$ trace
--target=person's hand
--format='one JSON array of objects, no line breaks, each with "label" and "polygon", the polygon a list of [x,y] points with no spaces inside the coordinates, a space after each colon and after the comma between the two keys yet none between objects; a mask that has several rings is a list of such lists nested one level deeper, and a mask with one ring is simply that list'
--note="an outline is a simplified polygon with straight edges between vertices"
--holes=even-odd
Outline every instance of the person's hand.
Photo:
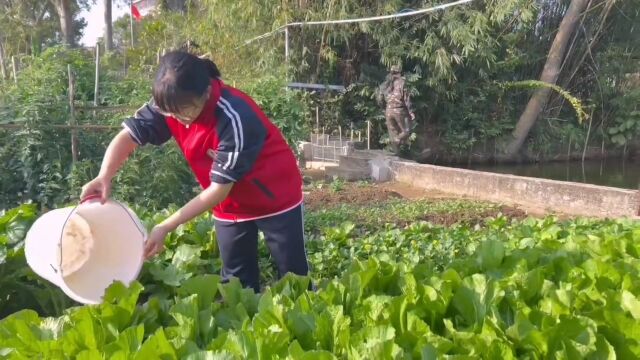
[{"label": "person's hand", "polygon": [[90,196],[96,195],[100,195],[101,203],[104,204],[108,199],[111,193],[111,181],[105,177],[99,176],[83,186],[80,197],[81,201]]},{"label": "person's hand", "polygon": [[145,260],[146,260],[158,254],[164,250],[164,245],[165,239],[169,232],[171,232],[166,229],[160,225],[156,225],[149,234],[145,243],[144,250],[144,256]]},{"label": "person's hand", "polygon": [[410,114],[411,120],[415,120],[415,113],[411,112]]}]

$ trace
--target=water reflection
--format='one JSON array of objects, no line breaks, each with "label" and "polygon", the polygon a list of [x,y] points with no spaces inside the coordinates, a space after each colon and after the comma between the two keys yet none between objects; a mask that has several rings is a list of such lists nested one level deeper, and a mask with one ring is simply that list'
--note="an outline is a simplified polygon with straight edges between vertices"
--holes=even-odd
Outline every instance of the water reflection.
[{"label": "water reflection", "polygon": [[464,168],[491,172],[511,174],[516,175],[566,181],[578,182],[609,186],[630,189],[638,189],[640,182],[640,163],[627,161],[617,159],[615,160],[609,159],[603,161],[569,162],[557,162],[533,164],[473,164]]}]

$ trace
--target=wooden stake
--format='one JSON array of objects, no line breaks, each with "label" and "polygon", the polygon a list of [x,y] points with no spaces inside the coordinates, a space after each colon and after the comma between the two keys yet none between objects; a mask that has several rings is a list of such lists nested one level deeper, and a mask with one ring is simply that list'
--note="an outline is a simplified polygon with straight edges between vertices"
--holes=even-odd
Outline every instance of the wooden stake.
[{"label": "wooden stake", "polygon": [[3,81],[6,80],[7,76],[7,70],[5,64],[4,54],[4,50],[2,40],[0,40],[0,69],[1,73],[0,74],[2,78]]},{"label": "wooden stake", "polygon": [[95,64],[95,76],[94,97],[94,106],[98,107],[99,97],[99,82],[100,60],[100,47],[98,43],[96,43]]},{"label": "wooden stake", "polygon": [[350,141],[353,142],[354,138],[354,134],[353,123],[353,121],[350,126],[351,133],[350,137]]},{"label": "wooden stake", "polygon": [[123,68],[124,76],[128,75],[127,74],[127,59],[126,48],[123,52],[124,56],[123,57]]},{"label": "wooden stake", "polygon": [[324,139],[325,129],[323,126],[322,131],[322,149],[322,160],[325,161],[325,148]]},{"label": "wooden stake", "polygon": [[[123,128],[119,126],[99,125],[93,125],[89,124],[75,125],[52,124],[50,125],[31,125],[30,127],[36,128],[47,129],[70,130],[74,130],[74,129],[86,131],[106,131],[122,129]],[[20,130],[24,129],[27,125],[20,123],[16,124],[0,124],[0,129]]]},{"label": "wooden stake", "polygon": [[289,68],[289,28],[285,26],[285,65],[286,79],[288,82]]},{"label": "wooden stake", "polygon": [[17,65],[15,57],[16,56],[12,56],[11,61],[12,59],[12,69],[14,81],[17,85]]},{"label": "wooden stake", "polygon": [[370,145],[371,127],[371,122],[369,121],[367,121],[367,149],[370,150]]},{"label": "wooden stake", "polygon": [[[130,18],[130,27],[131,45],[132,50],[134,47],[134,37],[133,20],[133,16],[130,12],[129,16]],[[130,0],[129,3],[129,7],[131,10],[132,6],[132,0]]]},{"label": "wooden stake", "polygon": [[[69,117],[69,126],[76,126],[75,112],[74,103],[75,81],[71,66],[72,65],[68,64],[68,68],[69,86],[68,90],[69,104],[69,108],[70,112]],[[71,144],[72,160],[75,164],[78,160],[78,141],[77,130],[73,129],[71,132]]]},{"label": "wooden stake", "polygon": [[335,162],[336,160],[336,144],[334,140],[333,144],[332,149],[333,147],[333,157],[332,157]]}]

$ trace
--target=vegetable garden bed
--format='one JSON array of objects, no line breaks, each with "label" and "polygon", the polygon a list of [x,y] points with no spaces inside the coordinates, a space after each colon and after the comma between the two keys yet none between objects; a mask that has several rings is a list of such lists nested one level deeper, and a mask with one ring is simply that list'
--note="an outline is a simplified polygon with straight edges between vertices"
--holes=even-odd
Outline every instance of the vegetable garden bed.
[{"label": "vegetable garden bed", "polygon": [[[525,219],[504,217],[496,205],[460,201],[407,201],[392,199],[379,203],[342,205],[307,212],[306,222],[309,235],[307,250],[317,292],[306,291],[309,279],[291,276],[276,282],[266,247],[261,244],[260,255],[264,283],[268,285],[260,295],[241,288],[238,282],[220,285],[217,247],[209,218],[202,217],[171,234],[167,241],[168,249],[156,260],[146,263],[139,281],[128,288],[116,283],[109,290],[104,304],[96,306],[74,306],[59,291],[37,279],[26,266],[20,242],[36,215],[33,206],[25,205],[0,217],[0,318],[0,357],[14,359],[100,358],[277,359],[432,359],[441,358],[532,359],[553,358],[630,359],[640,357],[640,223],[627,220],[591,220]],[[467,219],[447,227],[421,220],[440,214],[472,214],[492,215],[484,220]],[[136,210],[149,226],[170,212],[154,213]]]}]

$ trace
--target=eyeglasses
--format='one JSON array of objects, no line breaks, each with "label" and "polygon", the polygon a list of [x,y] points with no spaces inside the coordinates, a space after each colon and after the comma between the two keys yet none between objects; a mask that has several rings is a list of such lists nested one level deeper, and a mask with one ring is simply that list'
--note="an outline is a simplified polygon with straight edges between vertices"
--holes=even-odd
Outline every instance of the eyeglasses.
[{"label": "eyeglasses", "polygon": [[192,105],[186,106],[180,109],[180,111],[175,113],[171,112],[166,112],[162,110],[159,111],[162,115],[175,118],[182,123],[186,125],[190,124],[198,118],[204,107],[209,96],[205,96],[196,100]]}]

